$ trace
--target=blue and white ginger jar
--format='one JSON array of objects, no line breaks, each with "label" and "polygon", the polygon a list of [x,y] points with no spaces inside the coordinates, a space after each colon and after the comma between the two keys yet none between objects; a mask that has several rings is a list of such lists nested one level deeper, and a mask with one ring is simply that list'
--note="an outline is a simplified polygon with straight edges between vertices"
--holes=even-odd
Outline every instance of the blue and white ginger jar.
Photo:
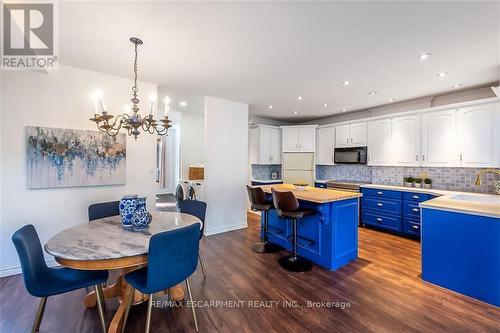
[{"label": "blue and white ginger jar", "polygon": [[119,209],[123,227],[125,229],[133,229],[133,223],[132,221],[137,208],[138,202],[138,195],[134,195],[130,194],[131,195],[126,195],[120,200]]}]

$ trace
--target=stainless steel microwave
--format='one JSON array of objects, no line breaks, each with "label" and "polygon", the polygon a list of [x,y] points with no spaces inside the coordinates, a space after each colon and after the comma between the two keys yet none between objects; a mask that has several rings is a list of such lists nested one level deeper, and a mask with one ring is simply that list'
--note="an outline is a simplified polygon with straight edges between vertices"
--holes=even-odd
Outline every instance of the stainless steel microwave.
[{"label": "stainless steel microwave", "polygon": [[348,148],[334,148],[334,163],[339,164],[367,164],[367,147],[352,147]]}]

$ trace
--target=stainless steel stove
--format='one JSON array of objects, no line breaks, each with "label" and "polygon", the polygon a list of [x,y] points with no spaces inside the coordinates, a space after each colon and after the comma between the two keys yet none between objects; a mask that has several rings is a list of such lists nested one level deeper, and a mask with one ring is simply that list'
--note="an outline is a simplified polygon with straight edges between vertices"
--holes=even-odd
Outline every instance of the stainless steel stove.
[{"label": "stainless steel stove", "polygon": [[330,180],[332,181],[327,181],[326,184],[327,188],[338,190],[354,192],[360,192],[360,186],[364,184],[369,184],[372,182],[364,181],[356,181],[336,180]]}]

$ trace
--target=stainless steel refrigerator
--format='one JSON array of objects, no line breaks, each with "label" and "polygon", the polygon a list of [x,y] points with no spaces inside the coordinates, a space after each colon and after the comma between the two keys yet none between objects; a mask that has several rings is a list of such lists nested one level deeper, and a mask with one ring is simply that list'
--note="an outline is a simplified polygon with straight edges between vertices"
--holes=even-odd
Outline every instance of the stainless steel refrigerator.
[{"label": "stainless steel refrigerator", "polygon": [[283,153],[283,179],[284,183],[292,184],[297,183],[306,183],[310,186],[314,186],[314,181],[315,177],[314,172],[314,153]]}]

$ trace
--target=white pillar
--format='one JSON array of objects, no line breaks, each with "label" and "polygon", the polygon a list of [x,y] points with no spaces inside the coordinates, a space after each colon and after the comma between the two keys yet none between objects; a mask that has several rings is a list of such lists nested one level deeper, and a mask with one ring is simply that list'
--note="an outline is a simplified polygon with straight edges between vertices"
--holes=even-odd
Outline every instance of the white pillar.
[{"label": "white pillar", "polygon": [[205,97],[205,196],[207,204],[206,229],[206,234],[210,235],[247,227],[246,207],[247,201],[246,187],[248,170],[248,105],[212,97]]}]

